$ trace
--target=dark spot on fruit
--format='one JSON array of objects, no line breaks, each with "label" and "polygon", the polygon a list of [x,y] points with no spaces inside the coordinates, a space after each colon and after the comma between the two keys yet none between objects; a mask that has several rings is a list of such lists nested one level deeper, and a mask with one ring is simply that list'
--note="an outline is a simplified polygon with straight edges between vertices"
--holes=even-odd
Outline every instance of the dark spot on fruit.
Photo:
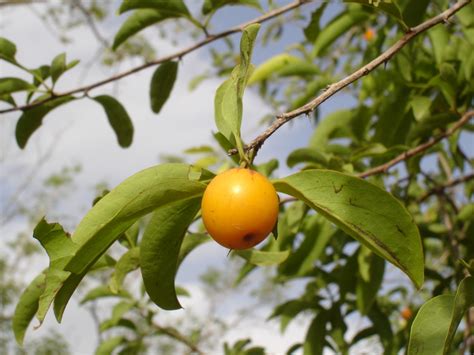
[{"label": "dark spot on fruit", "polygon": [[249,234],[244,235],[243,240],[246,242],[251,242],[255,237],[256,236],[252,233],[247,233]]}]

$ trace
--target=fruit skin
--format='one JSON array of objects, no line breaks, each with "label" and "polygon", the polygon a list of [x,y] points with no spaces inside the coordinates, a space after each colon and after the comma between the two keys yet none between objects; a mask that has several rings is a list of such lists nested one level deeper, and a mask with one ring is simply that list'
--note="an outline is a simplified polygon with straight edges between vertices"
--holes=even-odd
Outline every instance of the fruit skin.
[{"label": "fruit skin", "polygon": [[402,308],[401,314],[402,318],[406,320],[407,321],[411,318],[413,314],[410,308],[406,307],[403,310]]},{"label": "fruit skin", "polygon": [[365,40],[370,42],[371,41],[374,39],[375,39],[375,33],[374,29],[370,28],[369,28],[365,31],[364,36],[364,38]]},{"label": "fruit skin", "polygon": [[273,186],[266,177],[255,171],[243,168],[234,168],[217,175],[209,184],[206,189],[202,201],[202,219],[207,230],[213,239],[226,248],[239,250],[251,248],[266,238],[273,229],[277,221],[279,206],[278,196]]}]

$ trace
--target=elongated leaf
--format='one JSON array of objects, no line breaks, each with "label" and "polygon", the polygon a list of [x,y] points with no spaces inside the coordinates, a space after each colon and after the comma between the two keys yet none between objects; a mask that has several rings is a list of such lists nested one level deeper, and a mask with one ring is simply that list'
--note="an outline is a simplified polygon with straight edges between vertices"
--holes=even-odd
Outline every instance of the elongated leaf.
[{"label": "elongated leaf", "polygon": [[268,266],[277,265],[283,262],[287,259],[290,254],[290,250],[280,251],[262,251],[254,249],[249,249],[247,250],[235,250],[231,253],[241,257],[250,263],[259,266]]},{"label": "elongated leaf", "polygon": [[404,30],[408,30],[408,25],[404,22],[402,14],[399,8],[395,2],[390,0],[385,2],[384,0],[376,2],[371,0],[344,0],[344,2],[351,3],[356,3],[373,8],[379,11],[382,11],[393,17],[397,21],[401,24]]},{"label": "elongated leaf", "polygon": [[411,329],[407,355],[434,355],[443,354],[444,341],[449,330],[452,312],[455,302],[455,297],[452,295],[441,295],[429,300],[421,307],[414,320]]},{"label": "elongated leaf", "polygon": [[184,199],[200,196],[205,188],[204,184],[198,181],[201,176],[199,171],[193,171],[189,166],[182,164],[166,164],[147,169],[129,178],[100,200],[89,212],[81,222],[73,236],[73,240],[81,245],[76,254],[65,268],[79,275],[89,268],[122,233],[126,230],[140,217],[163,205]]},{"label": "elongated leaf", "polygon": [[169,61],[162,64],[157,68],[152,77],[150,85],[150,95],[151,107],[153,112],[158,114],[168,99],[173,88],[177,75],[178,67],[178,63],[174,61]]},{"label": "elongated leaf", "polygon": [[324,167],[327,167],[329,162],[329,158],[326,154],[322,153],[318,150],[309,148],[302,148],[292,151],[287,158],[287,165],[291,168],[300,163],[305,162],[310,162],[314,163],[319,164]]},{"label": "elongated leaf", "polygon": [[305,27],[304,32],[306,39],[310,42],[314,42],[320,30],[320,20],[327,5],[327,3],[323,3],[312,13],[310,22],[306,28]]},{"label": "elongated leaf", "polygon": [[5,95],[0,95],[0,101],[5,102],[11,105],[12,106],[17,106],[15,101],[13,97],[9,94]]},{"label": "elongated leaf", "polygon": [[242,100],[245,88],[252,71],[251,59],[253,48],[260,26],[259,24],[254,24],[248,26],[244,29],[240,43],[240,63],[233,70],[229,79],[227,80],[217,89],[215,99],[215,117],[216,125],[225,138],[230,141],[234,139],[240,154],[242,157],[243,151],[242,143],[240,139],[240,132],[243,107]]},{"label": "elongated leaf", "polygon": [[95,352],[95,355],[111,355],[116,348],[123,344],[125,344],[128,342],[125,336],[115,336],[115,337],[109,338],[100,343]]},{"label": "elongated leaf", "polygon": [[305,202],[344,231],[365,245],[370,249],[399,268],[409,276],[418,288],[422,285],[424,277],[424,265],[422,245],[418,230],[410,215],[400,202],[384,190],[361,179],[333,171],[323,170],[307,170],[273,182],[279,192],[290,194]]},{"label": "elongated leaf", "polygon": [[0,78],[0,96],[9,94],[20,91],[29,91],[34,90],[37,88],[35,86],[21,79],[12,77],[7,77],[5,78]]},{"label": "elongated leaf", "polygon": [[97,102],[101,104],[107,116],[109,122],[115,133],[117,137],[118,142],[121,147],[128,147],[132,144],[134,130],[132,122],[127,112],[120,102],[114,98],[110,96],[106,95],[103,95],[92,98]]},{"label": "elongated leaf", "polygon": [[28,110],[25,110],[17,122],[15,134],[18,146],[23,149],[26,145],[28,140],[35,131],[40,127],[45,116],[51,111],[58,107],[75,99],[75,98],[71,96],[67,96],[52,100],[41,105]]},{"label": "elongated leaf", "polygon": [[312,216],[303,221],[307,223],[301,228],[305,235],[305,238],[301,244],[288,258],[284,264],[282,264],[279,270],[280,275],[285,275],[289,277],[302,276],[314,269],[314,264],[323,254],[326,246],[334,235],[335,230],[327,220],[320,216]]},{"label": "elongated leaf", "polygon": [[474,277],[470,276],[462,280],[456,292],[449,329],[445,338],[444,344],[443,355],[449,354],[451,349],[451,345],[460,322],[465,313],[472,307],[474,307]]},{"label": "elongated leaf", "polygon": [[146,292],[155,303],[161,308],[168,310],[172,310],[182,308],[177,298],[174,282],[177,270],[179,253],[184,236],[189,225],[200,208],[200,198],[188,200],[179,201],[160,208],[155,212],[145,230],[140,247],[140,262],[142,274]]},{"label": "elongated leaf", "polygon": [[204,170],[195,170],[190,166],[183,164],[162,164],[142,171],[127,179],[106,195],[90,210],[80,223],[72,237],[73,241],[80,246],[72,260],[68,263],[66,270],[79,274],[89,267],[107,250],[109,246],[139,218],[160,207],[173,202],[191,198],[201,196],[206,185],[198,180],[209,178]]},{"label": "elongated leaf", "polygon": [[170,17],[156,10],[148,9],[134,11],[131,16],[127,18],[120,28],[118,32],[116,33],[112,47],[113,50],[115,50],[124,42],[130,37],[142,30],[152,25],[162,21]]},{"label": "elongated leaf", "polygon": [[204,3],[202,9],[202,13],[205,15],[217,10],[222,7],[229,5],[240,5],[253,7],[261,11],[263,11],[258,0],[204,0]]},{"label": "elongated leaf", "polygon": [[16,63],[15,57],[16,51],[16,46],[14,43],[3,37],[0,37],[0,59],[13,63]]},{"label": "elongated leaf", "polygon": [[377,294],[381,286],[383,278],[385,266],[384,260],[371,252],[368,248],[362,247],[359,252],[358,257],[359,272],[356,289],[357,299],[357,306],[361,314],[367,314],[374,301]]},{"label": "elongated leaf", "polygon": [[39,300],[39,305],[37,313],[37,319],[42,323],[51,304],[64,281],[69,277],[70,273],[63,270],[64,267],[71,258],[77,248],[63,229],[58,223],[49,223],[43,218],[34,229],[33,235],[41,244],[48,254],[50,260],[49,267],[45,272],[45,288]]},{"label": "elongated leaf", "polygon": [[140,251],[138,247],[134,247],[126,252],[118,261],[115,267],[115,269],[110,279],[109,284],[110,290],[115,293],[119,292],[122,286],[123,281],[128,273],[135,270],[139,267],[139,257]]},{"label": "elongated leaf", "polygon": [[312,53],[313,56],[316,57],[323,54],[327,48],[343,34],[349,30],[352,27],[362,22],[368,18],[368,13],[360,10],[355,10],[351,11],[348,11],[341,14],[333,21],[328,24],[318,35],[316,38],[314,47]]},{"label": "elongated leaf", "polygon": [[403,13],[403,17],[407,25],[412,27],[418,25],[423,19],[426,14],[426,10],[431,0],[418,0],[416,1],[411,1],[407,3],[404,9]]},{"label": "elongated leaf", "polygon": [[112,297],[127,298],[131,297],[129,293],[125,291],[116,292],[112,292],[108,286],[102,285],[91,290],[84,296],[80,302],[80,304],[84,304],[88,302],[104,298]]},{"label": "elongated leaf", "polygon": [[185,4],[182,0],[123,0],[119,10],[120,15],[121,14],[127,11],[139,9],[153,9],[158,10],[162,13],[167,15],[167,17],[171,17],[188,16],[189,12]]},{"label": "elongated leaf", "polygon": [[[290,75],[292,69],[298,74],[319,73],[318,68],[310,63],[309,63],[298,57],[285,53],[274,56],[257,67],[253,72],[248,81],[248,86],[267,79],[274,75]],[[300,71],[303,70],[303,73]]]},{"label": "elongated leaf", "polygon": [[320,152],[327,150],[328,144],[332,138],[349,137],[351,136],[350,125],[354,115],[353,111],[349,110],[340,110],[330,114],[323,120],[319,124],[317,128],[314,132],[310,140],[309,146]]},{"label": "elongated leaf", "polygon": [[62,74],[67,70],[66,61],[66,55],[65,53],[61,53],[54,58],[51,65],[51,77],[54,84]]},{"label": "elongated leaf", "polygon": [[15,309],[12,321],[12,327],[17,343],[21,346],[23,342],[26,331],[28,327],[35,315],[38,309],[39,299],[45,287],[45,274],[43,273],[37,276],[23,292]]},{"label": "elongated leaf", "polygon": [[329,315],[327,311],[320,311],[311,323],[307,331],[303,349],[304,349],[303,354],[306,355],[322,355],[325,345],[325,339],[327,331],[326,329],[326,325],[329,320]]},{"label": "elongated leaf", "polygon": [[281,318],[280,319],[280,329],[282,333],[284,332],[291,321],[300,313],[308,309],[313,310],[318,309],[319,305],[320,298],[316,295],[313,299],[308,300],[306,299],[301,299],[291,300],[277,306],[272,313],[269,318],[270,319],[277,317]]}]

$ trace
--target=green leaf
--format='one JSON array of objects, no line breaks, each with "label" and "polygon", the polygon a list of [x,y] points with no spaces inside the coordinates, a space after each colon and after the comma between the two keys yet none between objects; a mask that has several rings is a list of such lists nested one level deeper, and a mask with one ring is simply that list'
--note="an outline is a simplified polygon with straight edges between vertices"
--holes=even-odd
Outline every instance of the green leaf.
[{"label": "green leaf", "polygon": [[407,25],[411,27],[418,25],[422,21],[424,16],[426,15],[426,11],[429,4],[431,0],[419,0],[407,2],[403,12],[403,17]]},{"label": "green leaf", "polygon": [[115,50],[130,37],[137,33],[145,28],[169,18],[169,16],[167,16],[163,13],[156,10],[148,9],[138,10],[133,12],[131,16],[126,19],[119,29],[114,38],[112,49]]},{"label": "green leaf", "polygon": [[280,264],[286,260],[290,254],[290,250],[280,251],[262,251],[254,249],[248,249],[246,250],[236,250],[232,251],[232,255],[238,255],[251,264],[259,266],[271,266]]},{"label": "green leaf", "polygon": [[251,59],[253,48],[260,25],[254,24],[246,27],[243,31],[240,43],[240,63],[233,70],[230,78],[227,80],[217,89],[215,99],[215,117],[216,125],[225,138],[230,141],[234,139],[242,159],[244,155],[243,148],[240,138],[240,132],[243,107],[242,100],[245,88],[249,77],[252,71]]},{"label": "green leaf", "polygon": [[285,53],[274,56],[257,67],[253,72],[248,81],[248,85],[251,85],[269,78],[274,75],[278,76],[297,75],[317,74],[319,71],[318,67],[298,57]]},{"label": "green leaf", "polygon": [[346,233],[353,237],[373,251],[399,268],[409,276],[418,288],[422,285],[424,277],[424,265],[422,245],[418,230],[411,216],[402,204],[391,195],[378,187],[358,178],[337,172],[325,170],[308,170],[290,176],[283,179],[275,180],[274,184],[278,191],[286,193],[304,201],[311,207],[335,224]]},{"label": "green leaf", "polygon": [[10,62],[14,64],[16,63],[15,57],[16,51],[16,46],[14,43],[3,37],[0,37],[0,59]]},{"label": "green leaf", "polygon": [[436,26],[429,31],[427,33],[432,45],[433,53],[435,59],[438,66],[444,62],[444,56],[448,47],[450,35],[447,29],[443,26]]},{"label": "green leaf", "polygon": [[122,301],[114,305],[112,310],[112,314],[110,319],[108,319],[108,325],[109,327],[115,325],[116,325],[121,321],[119,320],[123,320],[123,315],[125,314],[131,309],[135,306],[135,304],[128,301]]},{"label": "green leaf", "polygon": [[9,94],[5,95],[0,95],[0,101],[6,102],[12,106],[16,107],[17,106],[15,101],[13,97]]},{"label": "green leaf", "polygon": [[126,275],[132,271],[136,270],[140,265],[139,254],[140,256],[140,250],[138,247],[134,247],[121,256],[117,262],[115,266],[115,270],[111,276],[109,283],[109,287],[112,292],[118,293],[121,288]]},{"label": "green leaf", "polygon": [[305,27],[304,32],[306,39],[310,42],[314,42],[317,36],[320,31],[320,20],[325,9],[328,3],[324,3],[312,13],[310,22],[306,28]]},{"label": "green leaf", "polygon": [[114,336],[116,337],[109,338],[101,342],[99,346],[97,348],[95,352],[95,355],[112,355],[113,351],[118,347],[123,344],[125,344],[128,342],[125,336]]},{"label": "green leaf", "polygon": [[294,320],[297,315],[302,312],[309,309],[312,310],[318,309],[319,302],[320,300],[319,296],[315,296],[314,299],[306,300],[308,299],[301,299],[291,300],[279,305],[275,307],[269,319],[280,317],[280,329],[282,333],[284,332],[291,321]]},{"label": "green leaf", "polygon": [[108,286],[102,285],[91,290],[81,299],[80,303],[81,305],[91,301],[94,301],[103,298],[114,297],[125,298],[129,298],[131,297],[129,293],[125,291],[113,292]]},{"label": "green leaf", "polygon": [[374,9],[382,11],[393,17],[397,21],[400,23],[405,31],[410,27],[404,22],[402,14],[400,10],[395,1],[387,0],[389,1],[383,0],[379,1],[367,0],[344,0],[344,2],[349,3],[356,3],[373,8]]},{"label": "green leaf", "polygon": [[359,272],[357,276],[356,294],[357,296],[357,307],[361,314],[367,314],[371,307],[381,286],[384,274],[385,264],[384,260],[380,258],[369,250],[368,248],[362,247],[358,254],[358,259]]},{"label": "green leaf", "polygon": [[39,299],[45,287],[45,274],[43,273],[37,276],[23,292],[17,304],[12,320],[12,327],[17,343],[21,346],[23,342],[26,331],[31,321],[34,317],[38,309]]},{"label": "green leaf", "polygon": [[351,10],[340,14],[323,29],[318,35],[315,40],[315,44],[312,52],[313,58],[322,55],[329,46],[336,41],[339,37],[345,33],[352,27],[364,21],[368,18],[369,14],[367,12],[360,10]]},{"label": "green leaf", "polygon": [[310,140],[309,146],[319,152],[326,151],[330,140],[333,138],[350,137],[351,135],[350,127],[354,114],[352,110],[339,110],[328,115],[319,123]]},{"label": "green leaf", "polygon": [[65,266],[76,250],[78,246],[73,243],[60,224],[56,223],[49,223],[43,218],[34,229],[33,237],[38,240],[46,251],[50,260],[49,267],[45,272],[45,287],[39,301],[39,305],[37,313],[37,319],[42,323],[57,293],[65,280],[69,277],[70,273],[63,270]]},{"label": "green leaf", "polygon": [[43,104],[39,106],[23,111],[23,113],[17,122],[16,129],[16,138],[18,146],[23,149],[26,145],[28,140],[33,133],[40,127],[45,116],[51,111],[58,107],[75,99],[73,96],[66,96],[60,98],[54,99]]},{"label": "green leaf", "polygon": [[460,284],[456,292],[450,325],[445,340],[444,344],[443,355],[450,353],[452,343],[457,329],[464,315],[470,308],[474,306],[474,277],[470,276],[463,279]]},{"label": "green leaf", "polygon": [[205,0],[202,9],[202,14],[206,15],[217,10],[222,7],[229,5],[237,5],[248,6],[253,7],[260,11],[264,11],[263,10],[258,0]]},{"label": "green leaf", "polygon": [[449,329],[452,311],[456,298],[452,295],[442,295],[431,299],[424,304],[420,309],[415,318],[412,325],[410,334],[407,355],[434,355],[443,354],[444,342]]},{"label": "green leaf", "polygon": [[281,275],[285,275],[289,277],[302,276],[314,269],[314,264],[323,254],[326,247],[335,233],[335,230],[328,221],[320,216],[312,216],[304,220],[304,224],[301,229],[305,236],[305,237],[301,244],[289,257],[285,263],[281,265],[279,272]]},{"label": "green leaf", "polygon": [[7,77],[5,78],[0,78],[0,96],[6,95],[9,94],[20,91],[32,91],[37,90],[35,86],[21,79],[12,77]]},{"label": "green leaf", "polygon": [[189,16],[189,11],[185,4],[182,0],[123,0],[119,10],[119,15],[127,11],[139,9],[153,9],[157,10],[162,13],[168,17],[174,17]]},{"label": "green leaf", "polygon": [[136,220],[157,208],[174,201],[200,196],[206,187],[200,180],[211,179],[209,173],[184,164],[163,164],[140,172],[127,179],[97,202],[81,222],[72,237],[73,241],[80,245],[75,255],[64,269],[73,272],[63,284],[56,296],[54,302],[54,309],[56,317],[60,322],[68,301],[81,281],[88,271],[115,240],[121,236]]},{"label": "green leaf", "polygon": [[322,355],[325,345],[325,339],[327,331],[326,329],[326,325],[329,320],[329,315],[327,311],[320,311],[311,323],[307,331],[303,349],[304,349],[303,354],[306,355]]},{"label": "green leaf", "polygon": [[66,61],[66,55],[65,53],[61,53],[54,58],[51,65],[51,77],[54,84],[62,74],[67,70]]},{"label": "green leaf", "polygon": [[318,164],[324,167],[327,167],[329,163],[329,157],[325,154],[315,149],[307,148],[300,148],[291,152],[287,159],[287,163],[288,167],[292,168],[296,165],[303,162],[310,162]]},{"label": "green leaf", "polygon": [[410,101],[409,105],[412,107],[413,113],[416,120],[419,121],[429,114],[431,105],[432,103],[432,99],[428,97],[422,96],[414,96]]},{"label": "green leaf", "polygon": [[97,103],[101,104],[107,116],[108,120],[116,135],[119,145],[124,148],[128,147],[132,144],[134,130],[133,124],[127,112],[120,102],[113,97],[106,95],[101,95],[93,98]]},{"label": "green leaf", "polygon": [[195,169],[185,164],[164,164],[146,169],[128,178],[102,198],[86,215],[79,224],[71,239],[80,246],[74,257],[67,265],[65,269],[79,275],[89,268],[108,248],[111,244],[139,218],[162,206],[174,202],[195,197],[201,196],[206,186],[198,180],[208,178],[205,171]]},{"label": "green leaf", "polygon": [[150,85],[150,98],[152,111],[157,114],[160,112],[163,106],[168,99],[173,88],[174,84],[176,80],[178,68],[178,62],[173,61],[169,61],[163,63],[157,68],[152,77]]},{"label": "green leaf", "polygon": [[201,198],[197,198],[188,200],[179,201],[160,208],[156,210],[145,230],[140,247],[140,263],[145,289],[151,300],[161,308],[168,310],[172,310],[182,308],[177,298],[174,282],[177,270],[179,253],[183,239],[189,225],[192,221],[200,207]]}]

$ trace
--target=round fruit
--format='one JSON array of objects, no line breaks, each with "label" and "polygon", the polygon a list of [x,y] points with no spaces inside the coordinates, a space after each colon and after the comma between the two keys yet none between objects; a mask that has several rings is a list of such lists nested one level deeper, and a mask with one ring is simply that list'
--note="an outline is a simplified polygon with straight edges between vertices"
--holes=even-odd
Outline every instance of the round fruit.
[{"label": "round fruit", "polygon": [[408,321],[410,318],[411,320],[411,318],[413,314],[410,308],[406,307],[403,310],[402,308],[401,314],[402,318]]},{"label": "round fruit", "polygon": [[205,227],[213,239],[221,245],[230,249],[246,249],[255,246],[268,236],[276,224],[279,210],[279,201],[274,187],[266,177],[255,171],[242,168],[234,168],[218,175],[210,182],[205,191],[202,201],[202,216]]},{"label": "round fruit", "polygon": [[370,42],[371,41],[375,38],[375,33],[374,29],[370,28],[369,28],[365,31],[364,36],[365,40]]}]

